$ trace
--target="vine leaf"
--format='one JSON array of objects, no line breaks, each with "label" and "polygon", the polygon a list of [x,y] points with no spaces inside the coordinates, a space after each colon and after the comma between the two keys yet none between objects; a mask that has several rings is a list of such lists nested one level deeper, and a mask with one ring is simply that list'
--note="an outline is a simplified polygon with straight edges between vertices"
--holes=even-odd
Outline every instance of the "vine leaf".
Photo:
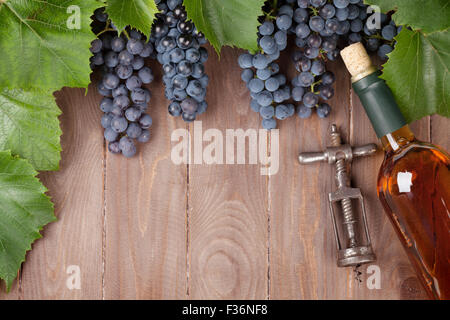
[{"label": "vine leaf", "polygon": [[204,33],[206,37],[219,54],[222,46],[234,46],[252,51],[257,51],[257,29],[259,25],[258,18],[263,14],[262,9],[265,0],[185,0],[184,3],[188,16],[194,23],[197,29]]},{"label": "vine leaf", "polygon": [[386,80],[387,84],[391,88],[404,115],[409,122],[419,119],[425,116],[437,113],[443,116],[450,117],[450,78],[449,74],[450,58],[449,46],[450,40],[450,31],[438,32],[427,35],[422,34],[421,32],[413,31],[404,28],[396,38],[397,43],[394,51],[389,54],[389,60],[384,66],[382,78]]},{"label": "vine leaf", "polygon": [[8,292],[16,276],[21,264],[25,260],[26,252],[31,249],[32,242],[41,237],[40,231],[47,224],[56,219],[53,213],[53,205],[50,200],[45,194],[47,190],[36,177],[37,173],[31,165],[25,160],[14,157],[7,151],[1,151],[0,156],[0,267],[0,278],[6,282]]},{"label": "vine leaf", "polygon": [[21,90],[4,88],[0,90],[0,150],[11,150],[14,155],[19,155],[23,158],[27,159],[33,165],[36,170],[57,170],[59,166],[61,148],[60,143],[61,131],[58,118],[61,112],[57,105],[53,96],[46,93],[42,93],[38,91],[29,92]]},{"label": "vine leaf", "polygon": [[397,25],[408,25],[414,30],[420,30],[425,33],[429,33],[447,30],[450,26],[450,1],[446,0],[365,0],[365,3],[379,6],[382,12],[388,12],[392,10],[396,10],[392,17]]},{"label": "vine leaf", "polygon": [[29,89],[36,88],[51,91],[57,90],[65,86],[70,87],[87,87],[90,81],[90,44],[95,38],[90,27],[92,14],[95,9],[103,5],[101,1],[91,0],[7,0],[0,3],[0,87]]},{"label": "vine leaf", "polygon": [[154,17],[158,10],[154,0],[107,0],[107,5],[106,10],[111,20],[120,32],[126,28],[124,27],[130,26],[142,32],[149,38]]}]

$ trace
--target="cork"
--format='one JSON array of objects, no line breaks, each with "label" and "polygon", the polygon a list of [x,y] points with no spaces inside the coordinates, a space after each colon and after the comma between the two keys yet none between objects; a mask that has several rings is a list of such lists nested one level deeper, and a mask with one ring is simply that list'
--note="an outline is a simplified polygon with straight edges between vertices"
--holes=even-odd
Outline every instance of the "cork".
[{"label": "cork", "polygon": [[362,43],[358,42],[347,47],[342,50],[341,53],[342,58],[348,70],[352,76],[352,82],[355,82],[376,71],[376,69],[373,65],[369,56]]}]

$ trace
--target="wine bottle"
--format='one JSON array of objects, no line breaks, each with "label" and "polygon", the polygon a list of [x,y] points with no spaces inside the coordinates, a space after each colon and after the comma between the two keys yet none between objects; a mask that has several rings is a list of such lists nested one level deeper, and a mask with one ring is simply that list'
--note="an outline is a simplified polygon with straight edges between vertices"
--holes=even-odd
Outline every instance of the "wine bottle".
[{"label": "wine bottle", "polygon": [[377,186],[378,196],[403,245],[416,272],[431,299],[450,299],[450,158],[448,153],[437,146],[417,140],[407,124],[386,82],[379,78],[380,72],[373,66],[367,53],[361,43],[356,43],[342,50],[341,55],[352,77],[352,87],[359,97],[385,151],[385,156],[379,172]]}]

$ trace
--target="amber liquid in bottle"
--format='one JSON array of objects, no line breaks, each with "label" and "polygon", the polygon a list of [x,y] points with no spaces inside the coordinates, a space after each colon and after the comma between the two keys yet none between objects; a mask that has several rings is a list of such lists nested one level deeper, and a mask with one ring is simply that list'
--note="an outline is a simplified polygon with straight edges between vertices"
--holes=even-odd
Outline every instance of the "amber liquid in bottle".
[{"label": "amber liquid in bottle", "polygon": [[378,176],[378,195],[416,271],[430,298],[439,299],[450,299],[450,185],[450,159],[448,154],[436,146],[416,140],[410,128],[406,126],[383,137],[382,141],[386,154]]}]

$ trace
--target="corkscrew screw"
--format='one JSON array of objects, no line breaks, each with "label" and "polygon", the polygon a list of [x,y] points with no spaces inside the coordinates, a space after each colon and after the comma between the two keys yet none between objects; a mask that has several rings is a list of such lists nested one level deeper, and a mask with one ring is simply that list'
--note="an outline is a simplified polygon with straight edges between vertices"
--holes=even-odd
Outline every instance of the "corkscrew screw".
[{"label": "corkscrew screw", "polygon": [[[339,267],[354,266],[375,261],[376,258],[372,248],[371,241],[369,233],[363,196],[360,189],[351,187],[349,170],[347,170],[347,164],[352,162],[353,158],[368,156],[372,155],[378,150],[375,144],[353,147],[347,144],[343,145],[336,125],[332,124],[330,133],[332,146],[327,148],[324,152],[316,152],[300,153],[299,158],[300,164],[308,164],[325,161],[336,166],[335,179],[337,190],[330,193],[328,197],[338,254],[338,258],[337,263]],[[353,209],[352,200],[358,200],[360,204],[360,215],[356,214]],[[342,210],[342,214],[338,215],[335,209],[339,203]],[[361,215],[361,219],[357,218]]]}]

